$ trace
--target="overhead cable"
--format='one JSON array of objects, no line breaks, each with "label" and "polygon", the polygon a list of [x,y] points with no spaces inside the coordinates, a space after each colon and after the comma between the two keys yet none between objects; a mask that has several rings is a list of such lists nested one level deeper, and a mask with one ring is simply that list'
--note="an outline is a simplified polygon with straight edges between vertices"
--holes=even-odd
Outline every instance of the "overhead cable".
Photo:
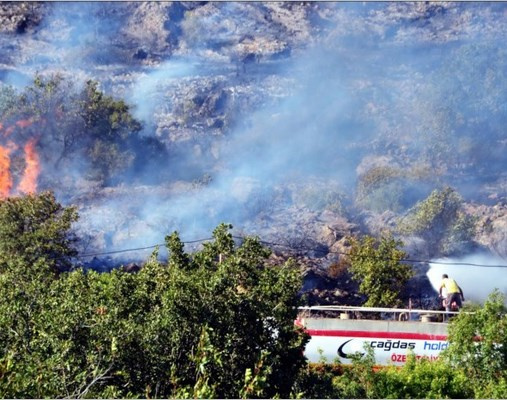
[{"label": "overhead cable", "polygon": [[[507,268],[507,265],[492,265],[476,263],[457,262],[428,260],[408,259],[397,259],[368,256],[365,255],[364,258],[376,259],[382,261],[394,260],[399,262],[412,263],[445,265],[460,265],[480,267],[486,267]],[[346,252],[334,251],[325,251],[321,249],[301,247],[296,247],[286,244],[267,241],[259,239],[257,240],[261,243],[270,246],[283,247],[294,251],[315,252],[320,252],[328,254],[335,254],[347,256],[350,255]],[[115,254],[152,249],[159,247],[166,247],[165,242],[144,247],[132,248],[103,252],[81,254],[75,257],[80,258],[94,257]],[[184,244],[192,244],[206,242],[214,239],[212,238],[202,238],[204,239],[199,239],[184,241],[180,241]],[[245,236],[231,236],[235,239],[246,240]]]}]

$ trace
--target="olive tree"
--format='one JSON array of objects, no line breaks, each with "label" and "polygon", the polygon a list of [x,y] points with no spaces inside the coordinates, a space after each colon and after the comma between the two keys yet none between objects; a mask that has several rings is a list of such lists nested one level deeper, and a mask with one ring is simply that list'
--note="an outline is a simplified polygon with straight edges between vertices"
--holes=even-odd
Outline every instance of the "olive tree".
[{"label": "olive tree", "polygon": [[[14,263],[19,270],[19,263],[30,269],[40,261],[50,271],[56,272],[69,269],[71,265],[71,258],[77,254],[74,245],[77,239],[71,230],[72,224],[79,219],[75,207],[64,207],[57,202],[52,192],[44,192],[21,197],[13,197],[0,200],[0,272]],[[34,273],[33,269],[29,273]]]},{"label": "olive tree", "polygon": [[359,292],[367,296],[365,306],[382,307],[395,307],[401,304],[400,294],[408,280],[412,277],[413,273],[411,267],[401,262],[406,257],[406,253],[398,248],[402,246],[402,242],[396,240],[390,236],[384,236],[379,239],[376,239],[370,236],[364,236],[362,239],[350,238],[351,246],[350,251],[347,257],[353,278],[359,282]]},{"label": "olive tree", "polygon": [[452,368],[462,369],[472,384],[476,398],[505,398],[507,394],[507,309],[505,305],[505,297],[497,290],[490,295],[483,307],[476,307],[471,310],[465,310],[451,320],[449,328],[449,341],[450,345],[444,356]]},{"label": "olive tree", "polygon": [[[69,397],[73,398],[150,397],[199,397],[237,398],[242,397],[288,397],[299,370],[305,363],[303,351],[307,336],[294,325],[301,285],[299,269],[290,262],[277,266],[267,265],[268,252],[255,238],[248,238],[239,244],[235,243],[226,225],[220,225],[214,232],[213,239],[194,255],[187,254],[177,232],[167,237],[170,257],[167,263],[158,261],[155,251],[138,273],[129,273],[120,268],[106,274],[75,269],[47,280],[36,274],[19,284],[19,270],[13,267],[0,276],[0,340],[3,345],[0,349],[0,397]],[[38,264],[45,265],[44,257],[36,259]]]},{"label": "olive tree", "polygon": [[[0,87],[0,124],[11,131],[11,137],[16,143],[20,143],[31,137],[37,137],[41,162],[44,168],[53,169],[57,171],[77,169],[88,177],[106,185],[127,176],[134,170],[138,173],[148,166],[159,165],[167,159],[167,151],[164,144],[155,137],[141,135],[142,123],[133,116],[132,106],[123,100],[106,94],[97,81],[75,82],[58,74],[46,76],[35,75],[33,83],[20,90],[9,87]],[[54,185],[60,184],[56,178]]]},{"label": "olive tree", "polygon": [[406,216],[399,221],[398,228],[400,233],[405,234],[418,235],[425,239],[432,248],[436,251],[445,254],[449,254],[463,248],[469,244],[473,237],[475,230],[475,219],[462,211],[463,199],[457,191],[450,187],[446,187],[441,190],[435,190],[424,200],[419,202],[410,210]]}]

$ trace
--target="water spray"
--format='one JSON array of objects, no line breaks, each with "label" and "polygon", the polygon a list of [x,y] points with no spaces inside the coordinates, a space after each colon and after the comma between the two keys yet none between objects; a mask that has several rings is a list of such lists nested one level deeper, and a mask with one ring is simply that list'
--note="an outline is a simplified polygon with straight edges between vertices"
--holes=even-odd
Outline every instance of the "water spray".
[{"label": "water spray", "polygon": [[[438,259],[431,263],[427,275],[430,282],[434,289],[438,291],[442,278],[442,274],[446,273],[451,278],[455,279],[462,289],[466,300],[482,304],[496,288],[507,297],[507,268],[501,265],[507,265],[506,260],[492,254],[479,253],[470,255],[460,258],[452,258]],[[482,264],[482,266],[470,265],[472,264]]]}]

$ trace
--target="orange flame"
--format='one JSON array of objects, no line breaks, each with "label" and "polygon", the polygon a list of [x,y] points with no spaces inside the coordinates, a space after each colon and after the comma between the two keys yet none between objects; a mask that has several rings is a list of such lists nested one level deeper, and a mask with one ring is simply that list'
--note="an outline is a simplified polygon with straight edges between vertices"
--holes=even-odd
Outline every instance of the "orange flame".
[{"label": "orange flame", "polygon": [[28,127],[33,124],[34,121],[31,119],[27,119],[23,120],[18,120],[16,123],[17,126],[21,128],[25,128]]},{"label": "orange flame", "polygon": [[38,138],[32,138],[26,143],[24,147],[26,164],[23,176],[18,186],[18,191],[26,194],[35,193],[37,189],[37,180],[40,172],[39,157],[36,151],[35,146],[37,142]]},{"label": "orange flame", "polygon": [[11,151],[12,150],[6,147],[0,146],[0,198],[4,198],[8,197],[13,184],[10,172],[10,158],[9,156]]},{"label": "orange flame", "polygon": [[[15,193],[21,193],[26,194],[35,193],[37,189],[37,182],[40,171],[40,161],[36,149],[36,145],[38,141],[39,137],[32,137],[23,146],[25,158],[25,167],[22,176]],[[15,178],[13,179],[11,171],[11,153],[19,148],[13,141],[9,141],[6,145],[0,145],[0,199],[10,196],[12,193]],[[8,137],[16,131],[16,128],[24,129],[29,127],[39,120],[35,118],[29,118],[16,121],[14,124],[6,126],[0,122],[0,132],[3,137]],[[25,141],[26,139],[19,137],[17,138]]]}]

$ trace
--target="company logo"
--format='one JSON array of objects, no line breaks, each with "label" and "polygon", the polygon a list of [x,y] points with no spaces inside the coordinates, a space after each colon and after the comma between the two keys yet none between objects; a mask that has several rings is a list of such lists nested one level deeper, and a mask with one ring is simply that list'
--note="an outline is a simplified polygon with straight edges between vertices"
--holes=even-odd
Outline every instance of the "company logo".
[{"label": "company logo", "polygon": [[389,340],[385,340],[387,341],[371,341],[370,344],[372,348],[375,348],[382,349],[385,351],[389,351],[392,349],[414,349],[417,343],[413,342],[406,342],[399,340],[395,341]]},{"label": "company logo", "polygon": [[436,350],[440,351],[445,349],[449,346],[448,342],[441,342],[443,341],[436,342],[430,343],[432,342],[425,341],[424,344],[424,350]]},{"label": "company logo", "polygon": [[[380,340],[374,340],[369,342],[371,347],[377,349],[381,349],[387,352],[396,349],[415,349],[416,343],[414,342],[407,342],[400,340],[393,341],[388,339],[384,341]],[[349,339],[340,345],[337,352],[340,357],[348,359],[351,359],[353,355],[359,354],[358,355],[362,356],[366,353],[352,352],[348,353],[344,351],[345,346],[354,339]]]},{"label": "company logo", "polygon": [[358,355],[362,357],[365,354],[363,353],[355,352],[348,354],[343,351],[344,346],[353,340],[354,339],[349,339],[340,345],[337,352],[339,356],[343,358],[350,359],[355,355]]}]

